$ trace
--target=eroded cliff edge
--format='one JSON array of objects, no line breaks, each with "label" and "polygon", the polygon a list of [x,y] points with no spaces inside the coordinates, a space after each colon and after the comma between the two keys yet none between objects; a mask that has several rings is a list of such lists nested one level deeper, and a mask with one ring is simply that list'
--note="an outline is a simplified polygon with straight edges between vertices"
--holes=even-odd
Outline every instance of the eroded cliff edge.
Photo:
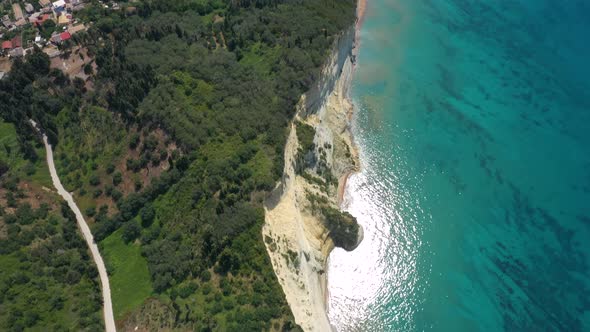
[{"label": "eroded cliff edge", "polygon": [[263,237],[275,271],[297,322],[305,331],[331,331],[326,311],[326,265],[329,254],[335,245],[351,251],[362,241],[362,229],[351,215],[339,209],[340,199],[348,175],[358,170],[359,162],[357,152],[352,140],[350,122],[353,106],[349,98],[349,90],[354,60],[355,28],[352,26],[336,38],[331,54],[323,68],[320,78],[313,88],[300,98],[285,149],[285,165],[282,179],[265,203],[265,224],[263,228]]}]

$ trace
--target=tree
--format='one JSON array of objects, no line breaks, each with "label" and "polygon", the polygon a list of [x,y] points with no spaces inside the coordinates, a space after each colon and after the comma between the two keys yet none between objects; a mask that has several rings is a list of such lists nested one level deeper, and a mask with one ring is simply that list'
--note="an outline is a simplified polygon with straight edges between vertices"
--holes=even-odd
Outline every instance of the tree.
[{"label": "tree", "polygon": [[211,273],[207,270],[203,270],[200,274],[200,279],[204,282],[206,282],[210,280],[211,278]]},{"label": "tree", "polygon": [[113,174],[113,178],[112,181],[114,186],[118,186],[122,181],[122,174],[118,171]]},{"label": "tree", "polygon": [[6,173],[9,169],[9,165],[3,160],[0,160],[0,177]]},{"label": "tree", "polygon": [[132,133],[129,139],[129,148],[133,150],[138,146],[140,141],[140,137],[138,133]]},{"label": "tree", "polygon": [[92,217],[96,215],[96,208],[94,207],[90,207],[85,210],[86,214],[88,217]]},{"label": "tree", "polygon": [[93,73],[93,69],[91,64],[89,63],[84,66],[84,73],[87,75],[92,75]]},{"label": "tree", "polygon": [[152,223],[154,219],[155,215],[155,211],[152,205],[150,204],[145,205],[140,211],[140,215],[142,222],[142,226],[145,227],[149,227]]},{"label": "tree", "polygon": [[67,283],[72,284],[70,285],[76,284],[80,281],[81,277],[81,276],[79,272],[74,270],[69,270],[66,275],[66,279]]},{"label": "tree", "polygon": [[123,227],[123,230],[122,237],[125,243],[128,243],[138,238],[141,232],[141,229],[135,220],[127,222]]},{"label": "tree", "polygon": [[106,172],[107,174],[111,174],[113,173],[115,169],[115,165],[111,164],[109,164],[106,168]]},{"label": "tree", "polygon": [[29,64],[30,63],[37,75],[48,75],[50,67],[50,63],[49,56],[45,53],[40,50],[36,45],[34,48],[34,52],[26,58]]},{"label": "tree", "polygon": [[95,174],[94,174],[90,176],[89,180],[89,184],[93,186],[96,186],[100,184],[100,178]]}]

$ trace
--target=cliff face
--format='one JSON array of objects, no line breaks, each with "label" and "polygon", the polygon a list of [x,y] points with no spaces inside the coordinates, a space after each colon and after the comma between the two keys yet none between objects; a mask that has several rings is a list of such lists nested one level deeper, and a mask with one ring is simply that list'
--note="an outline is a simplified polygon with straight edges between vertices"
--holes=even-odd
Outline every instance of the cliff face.
[{"label": "cliff face", "polygon": [[[265,203],[265,223],[263,235],[273,266],[297,322],[305,331],[331,331],[326,312],[326,289],[325,274],[327,258],[335,242],[348,250],[353,250],[362,238],[362,230],[351,215],[339,213],[339,198],[347,176],[356,170],[359,164],[349,128],[349,121],[353,106],[348,98],[348,94],[354,59],[355,28],[351,27],[340,35],[334,43],[332,53],[322,71],[321,77],[313,88],[300,98],[285,149],[285,167],[282,179]],[[302,144],[303,129],[313,136],[313,143]]]}]

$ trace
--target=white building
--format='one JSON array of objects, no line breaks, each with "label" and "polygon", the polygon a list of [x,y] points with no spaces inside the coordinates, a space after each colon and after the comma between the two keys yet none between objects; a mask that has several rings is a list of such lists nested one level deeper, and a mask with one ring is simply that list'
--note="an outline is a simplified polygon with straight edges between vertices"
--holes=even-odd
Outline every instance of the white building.
[{"label": "white building", "polygon": [[55,11],[61,11],[65,9],[65,1],[63,0],[60,0],[53,2],[52,5]]},{"label": "white building", "polygon": [[29,3],[25,3],[25,11],[30,14],[34,12],[34,7]]}]

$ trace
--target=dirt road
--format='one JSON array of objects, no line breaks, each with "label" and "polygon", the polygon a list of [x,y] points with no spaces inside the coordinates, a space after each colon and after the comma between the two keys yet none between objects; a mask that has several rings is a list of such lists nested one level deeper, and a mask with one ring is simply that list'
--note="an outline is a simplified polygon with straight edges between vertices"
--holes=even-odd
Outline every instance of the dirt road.
[{"label": "dirt road", "polygon": [[105,324],[105,330],[108,332],[115,332],[116,330],[112,306],[111,295],[108,276],[103,259],[93,238],[93,236],[81,212],[75,202],[71,194],[65,190],[57,174],[53,158],[52,146],[48,143],[47,136],[43,133],[43,141],[45,146],[48,165],[53,184],[59,194],[66,201],[68,205],[75,214],[78,225],[89,248],[99,273],[101,284],[104,308],[103,308]]}]

